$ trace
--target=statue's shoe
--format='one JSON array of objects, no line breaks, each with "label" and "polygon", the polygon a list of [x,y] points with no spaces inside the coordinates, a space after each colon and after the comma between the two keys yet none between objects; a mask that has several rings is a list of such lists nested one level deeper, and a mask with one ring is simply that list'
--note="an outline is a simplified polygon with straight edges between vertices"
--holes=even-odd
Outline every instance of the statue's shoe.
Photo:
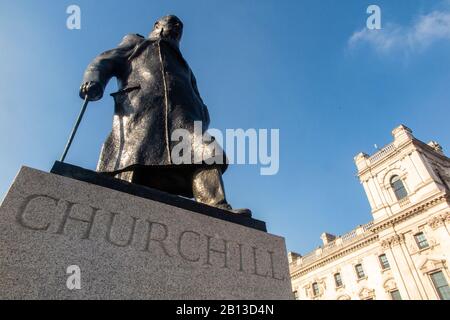
[{"label": "statue's shoe", "polygon": [[235,214],[242,216],[251,218],[252,216],[252,212],[251,210],[246,208],[241,208],[243,209],[234,209],[228,210]]},{"label": "statue's shoe", "polygon": [[224,204],[226,205],[222,205],[216,206],[219,208],[230,212],[234,214],[242,216],[251,218],[252,217],[252,213],[250,209],[245,209],[247,208],[241,209],[234,209],[228,204]]}]

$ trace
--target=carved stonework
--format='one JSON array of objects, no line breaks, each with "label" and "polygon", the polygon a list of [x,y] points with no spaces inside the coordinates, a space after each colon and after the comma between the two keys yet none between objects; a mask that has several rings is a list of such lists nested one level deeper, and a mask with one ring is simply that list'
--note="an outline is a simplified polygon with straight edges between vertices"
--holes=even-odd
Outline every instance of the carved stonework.
[{"label": "carved stonework", "polygon": [[310,287],[312,287],[308,284],[309,285],[306,285],[303,287],[305,294],[306,297],[310,298],[312,297],[310,291]]},{"label": "carved stonework", "polygon": [[446,264],[446,260],[442,259],[441,260],[433,259],[427,259],[422,265],[419,269],[425,274],[431,273],[431,272],[439,270],[445,269],[447,268]]},{"label": "carved stonework", "polygon": [[419,252],[420,250],[417,245],[417,244],[414,239],[413,240],[410,236],[408,243],[407,241],[407,248],[411,255],[413,255]]},{"label": "carved stonework", "polygon": [[398,235],[398,234],[395,235],[390,237],[390,238],[382,240],[381,243],[382,248],[385,250],[398,245],[405,243],[405,236],[402,234]]},{"label": "carved stonework", "polygon": [[391,238],[391,245],[394,246],[403,244],[405,241],[405,237],[402,233],[401,235],[395,235],[392,237]]},{"label": "carved stonework", "polygon": [[[326,278],[317,279],[316,277],[310,284],[309,284],[303,287],[305,290],[306,296],[311,298],[312,299],[318,299],[323,296],[324,292],[325,294],[326,286],[326,281],[325,283]],[[314,294],[313,284],[316,283],[317,283],[319,291],[317,295]]]},{"label": "carved stonework", "polygon": [[364,300],[375,299],[375,290],[373,289],[364,288],[360,291],[359,296],[361,300]]},{"label": "carved stonework", "polygon": [[390,248],[390,242],[387,240],[382,240],[381,242],[381,246],[383,250],[386,250]]},{"label": "carved stonework", "polygon": [[385,281],[383,286],[386,291],[386,292],[390,292],[395,290],[397,289],[397,285],[394,279],[392,278],[389,279]]},{"label": "carved stonework", "polygon": [[431,141],[427,144],[431,147],[437,152],[441,154],[443,154],[443,150],[442,146],[437,142],[435,141]]},{"label": "carved stonework", "polygon": [[446,221],[449,220],[450,220],[450,213],[445,213],[431,218],[428,222],[428,225],[434,230],[444,225],[445,225]]},{"label": "carved stonework", "polygon": [[341,273],[341,270],[340,266],[336,266],[338,267],[335,267],[332,271],[333,274],[340,273]]}]

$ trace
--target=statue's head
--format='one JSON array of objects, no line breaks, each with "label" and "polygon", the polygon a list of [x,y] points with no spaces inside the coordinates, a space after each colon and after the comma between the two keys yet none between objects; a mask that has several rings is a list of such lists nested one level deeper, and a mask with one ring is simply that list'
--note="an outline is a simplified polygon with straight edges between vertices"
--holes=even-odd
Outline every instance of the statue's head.
[{"label": "statue's head", "polygon": [[161,18],[154,24],[154,28],[149,37],[155,39],[161,38],[170,40],[175,41],[178,45],[182,37],[183,29],[183,24],[179,18],[174,15],[169,15]]}]

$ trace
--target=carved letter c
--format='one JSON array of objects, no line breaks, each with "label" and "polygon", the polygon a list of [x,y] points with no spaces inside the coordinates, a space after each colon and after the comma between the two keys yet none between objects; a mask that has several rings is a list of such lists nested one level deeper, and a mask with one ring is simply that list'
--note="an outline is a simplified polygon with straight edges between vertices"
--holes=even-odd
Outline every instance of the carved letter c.
[{"label": "carved letter c", "polygon": [[48,223],[44,226],[34,226],[27,222],[25,218],[25,214],[27,210],[30,203],[34,200],[40,198],[44,198],[52,200],[55,204],[55,206],[58,200],[58,199],[53,198],[45,195],[31,195],[27,197],[26,197],[19,211],[17,216],[17,220],[18,224],[25,228],[36,231],[47,231],[50,225],[50,222]]}]

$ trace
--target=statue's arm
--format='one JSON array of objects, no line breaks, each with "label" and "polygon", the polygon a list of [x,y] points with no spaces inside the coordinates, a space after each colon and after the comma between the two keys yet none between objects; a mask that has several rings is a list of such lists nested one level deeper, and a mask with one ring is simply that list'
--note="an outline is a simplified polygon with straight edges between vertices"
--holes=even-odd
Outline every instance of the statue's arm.
[{"label": "statue's arm", "polygon": [[203,105],[203,116],[204,126],[205,128],[209,127],[210,121],[210,117],[209,112],[207,106],[204,104],[203,100],[200,95],[198,88],[196,79],[194,75],[191,70],[191,74],[192,86],[195,93],[202,103]]},{"label": "statue's arm", "polygon": [[125,36],[117,48],[104,52],[95,58],[89,65],[84,73],[83,82],[80,91],[80,97],[84,99],[87,93],[89,100],[93,101],[101,99],[104,91],[108,83],[111,78],[118,75],[125,68],[129,56],[130,56],[137,45],[145,39],[141,36],[132,34]]}]

